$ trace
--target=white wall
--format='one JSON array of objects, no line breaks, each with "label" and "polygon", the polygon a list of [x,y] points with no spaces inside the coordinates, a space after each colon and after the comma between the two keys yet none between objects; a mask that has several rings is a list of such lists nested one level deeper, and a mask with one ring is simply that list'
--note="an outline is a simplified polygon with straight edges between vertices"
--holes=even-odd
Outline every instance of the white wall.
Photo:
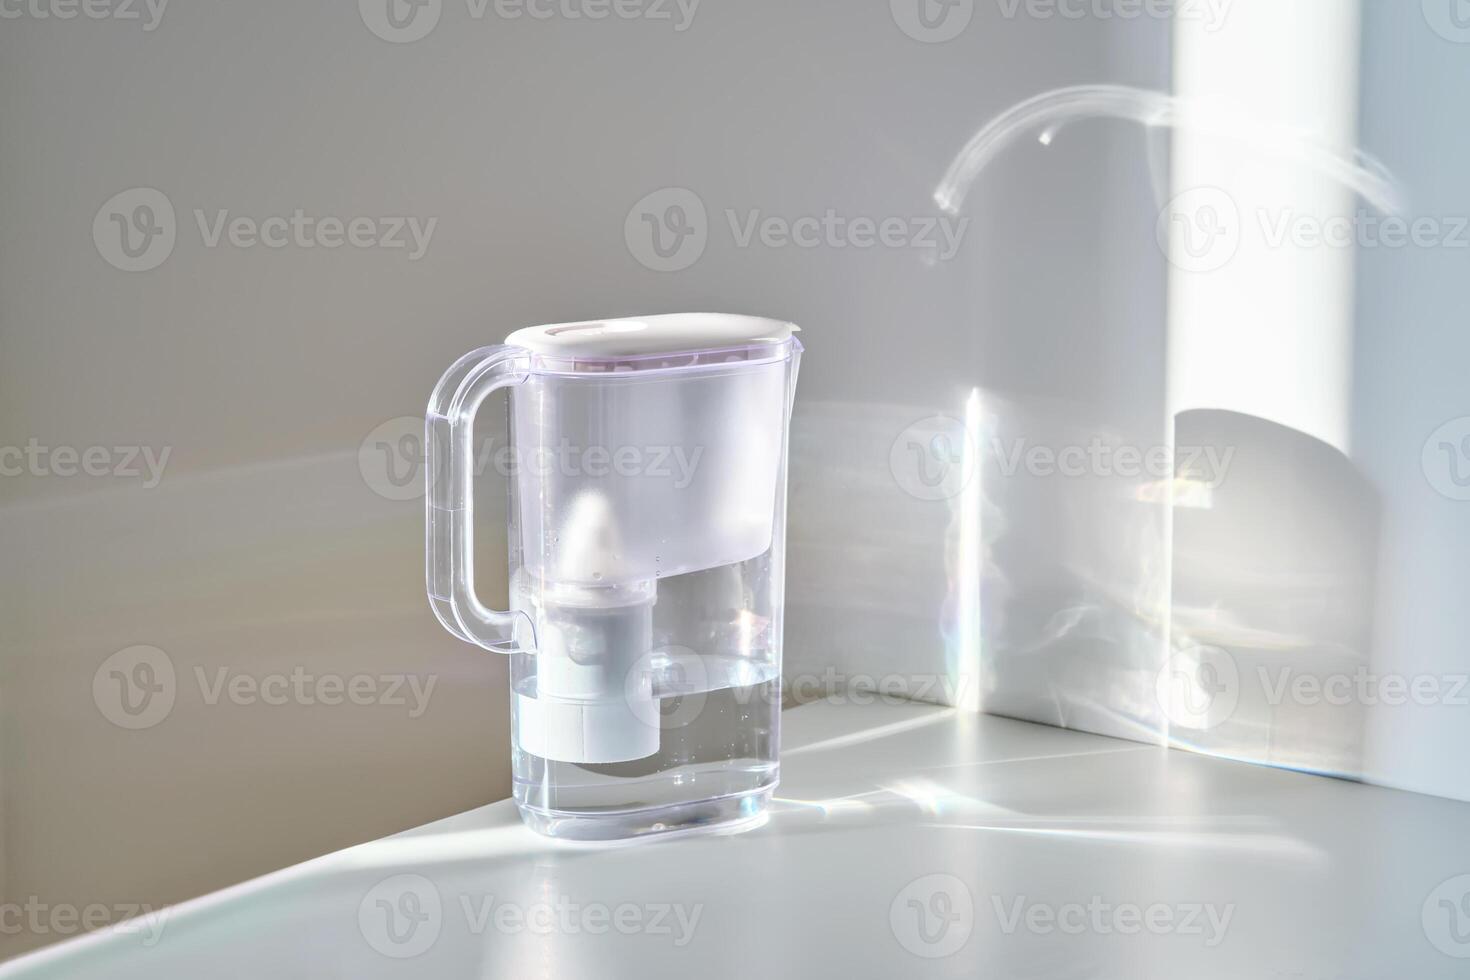
[{"label": "white wall", "polygon": [[[1470,504],[1464,478],[1470,471],[1470,444],[1460,445],[1470,428],[1470,392],[1465,369],[1470,347],[1465,321],[1466,258],[1470,253],[1470,232],[1453,233],[1470,215],[1470,179],[1461,163],[1470,151],[1470,133],[1434,109],[1437,100],[1470,87],[1470,32],[1447,18],[1454,5],[1426,5],[1434,21],[1414,6],[1374,0],[1364,7],[1362,135],[1364,149],[1380,156],[1405,184],[1409,219],[1431,219],[1450,237],[1448,246],[1364,249],[1360,251],[1353,428],[1355,458],[1379,492],[1382,510],[1374,641],[1374,671],[1430,680],[1447,692],[1470,673],[1470,614],[1464,601],[1470,551]],[[1459,701],[1373,707],[1364,769],[1370,778],[1417,791],[1470,800],[1470,771],[1461,748],[1470,740],[1470,714],[1463,689]]]}]

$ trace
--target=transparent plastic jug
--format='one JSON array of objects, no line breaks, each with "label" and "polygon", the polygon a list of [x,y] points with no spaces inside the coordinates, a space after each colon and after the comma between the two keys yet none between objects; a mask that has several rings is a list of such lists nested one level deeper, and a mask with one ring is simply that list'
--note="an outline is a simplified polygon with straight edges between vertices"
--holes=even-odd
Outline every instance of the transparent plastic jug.
[{"label": "transparent plastic jug", "polygon": [[[792,324],[751,317],[693,314],[533,327],[460,359],[434,391],[428,414],[427,584],[431,602],[442,625],[465,641],[511,656],[514,796],[524,822],[543,834],[576,839],[617,839],[753,819],[763,811],[777,782],[784,585],[787,435],[801,349]],[[476,596],[473,541],[474,419],[487,395],[506,388],[510,407],[509,611],[491,610]]]}]

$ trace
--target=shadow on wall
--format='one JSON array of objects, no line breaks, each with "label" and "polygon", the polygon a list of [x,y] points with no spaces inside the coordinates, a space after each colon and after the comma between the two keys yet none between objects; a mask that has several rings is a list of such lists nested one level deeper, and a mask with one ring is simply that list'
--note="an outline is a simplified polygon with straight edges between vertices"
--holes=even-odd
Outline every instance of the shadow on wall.
[{"label": "shadow on wall", "polygon": [[1167,685],[1174,744],[1213,754],[1349,778],[1362,776],[1369,696],[1358,688],[1369,677],[1380,508],[1376,493],[1351,461],[1334,447],[1287,427],[1240,413],[1210,410],[1181,413],[1175,426],[1178,445],[1216,447],[1232,458],[1227,476],[1215,486],[1191,492],[1189,474],[1181,474],[1181,495],[1174,514],[1172,654]]},{"label": "shadow on wall", "polygon": [[804,404],[795,421],[786,673],[787,701],[907,699],[978,707],[987,713],[1353,779],[1362,776],[1367,707],[1352,687],[1369,669],[1379,507],[1373,490],[1341,451],[1295,430],[1243,414],[1214,410],[1182,413],[1171,445],[1140,433],[1098,427],[1084,406],[980,392],[941,408],[827,403]]}]

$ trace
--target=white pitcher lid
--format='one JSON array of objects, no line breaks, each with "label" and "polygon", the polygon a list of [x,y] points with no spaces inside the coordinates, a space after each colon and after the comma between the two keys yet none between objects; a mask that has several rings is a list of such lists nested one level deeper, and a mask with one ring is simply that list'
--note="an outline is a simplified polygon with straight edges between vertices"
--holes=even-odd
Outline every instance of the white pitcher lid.
[{"label": "white pitcher lid", "polygon": [[505,342],[544,355],[582,359],[624,358],[767,346],[775,347],[788,342],[800,328],[789,322],[752,316],[706,313],[690,313],[568,323],[525,328],[511,334]]}]

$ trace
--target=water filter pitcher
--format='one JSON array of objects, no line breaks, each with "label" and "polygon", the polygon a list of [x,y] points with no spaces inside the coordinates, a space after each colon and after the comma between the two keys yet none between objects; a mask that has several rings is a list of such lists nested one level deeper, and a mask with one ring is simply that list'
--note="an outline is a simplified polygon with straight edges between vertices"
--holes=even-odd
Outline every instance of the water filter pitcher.
[{"label": "water filter pitcher", "polygon": [[[752,317],[692,314],[535,327],[465,356],[445,375],[432,396],[428,414],[427,586],[433,609],[446,628],[467,642],[511,656],[514,796],[524,821],[542,834],[577,839],[616,839],[755,819],[777,783],[783,610],[787,437],[801,348],[790,323]],[[476,595],[473,539],[474,419],[486,397],[501,388],[509,392],[509,610],[492,610]]]}]

